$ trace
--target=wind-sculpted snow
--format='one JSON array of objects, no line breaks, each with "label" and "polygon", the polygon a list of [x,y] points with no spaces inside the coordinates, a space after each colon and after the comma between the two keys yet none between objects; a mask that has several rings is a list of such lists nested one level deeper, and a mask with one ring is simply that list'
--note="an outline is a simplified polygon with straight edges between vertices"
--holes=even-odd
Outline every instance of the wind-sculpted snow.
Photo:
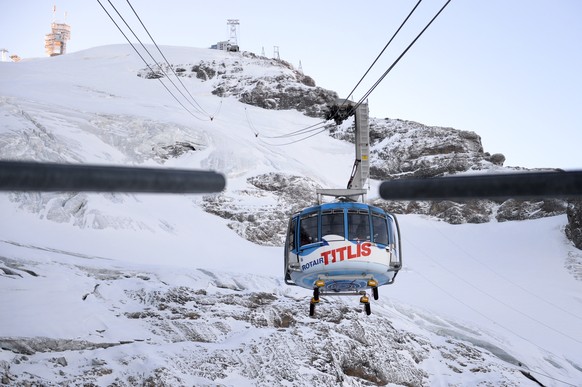
[{"label": "wind-sculpted snow", "polygon": [[91,124],[88,131],[99,137],[102,141],[120,151],[133,163],[141,163],[151,160],[161,164],[170,158],[176,158],[186,153],[204,150],[207,146],[207,139],[204,133],[199,133],[189,128],[174,124],[129,116],[115,115],[101,115],[91,119]]},{"label": "wind-sculpted snow", "polygon": [[[0,124],[0,146],[3,158],[55,162],[88,162],[106,164],[114,162],[133,163],[152,162],[160,165],[172,158],[176,158],[190,152],[203,151],[207,146],[207,136],[182,126],[126,115],[107,115],[93,114],[30,101],[20,101],[4,98],[0,100],[0,109],[5,119]],[[110,227],[116,229],[124,228],[150,231],[158,227],[105,209],[100,203],[109,202],[109,208],[122,205],[128,201],[136,201],[133,197],[120,194],[48,193],[25,193],[15,192],[10,194],[11,199],[21,208],[37,214],[42,218],[61,223],[71,223],[78,227],[102,229]]]},{"label": "wind-sculpted snow", "polygon": [[10,199],[17,204],[19,208],[24,209],[38,215],[40,219],[45,219],[59,223],[68,223],[81,228],[105,229],[106,228],[139,230],[153,232],[158,226],[126,215],[122,215],[115,209],[121,207],[128,202],[136,202],[135,197],[122,194],[98,194],[76,193],[37,193],[15,192],[10,194]]},{"label": "wind-sculpted snow", "polygon": [[[7,159],[29,159],[41,161],[66,162],[99,161],[110,162],[121,157],[126,159],[121,161],[142,163],[147,160],[152,160],[160,164],[172,157],[177,157],[187,152],[206,149],[207,140],[203,134],[181,126],[127,115],[105,115],[91,114],[53,106],[49,106],[29,101],[24,102],[5,99],[0,101],[0,110],[5,118],[0,125],[2,156]],[[101,142],[108,151],[94,152],[96,142]]]}]

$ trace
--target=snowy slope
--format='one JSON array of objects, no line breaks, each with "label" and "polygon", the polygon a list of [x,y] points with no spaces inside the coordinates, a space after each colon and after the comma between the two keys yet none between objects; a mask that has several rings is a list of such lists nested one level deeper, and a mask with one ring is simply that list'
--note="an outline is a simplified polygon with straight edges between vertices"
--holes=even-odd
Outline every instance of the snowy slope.
[{"label": "snowy slope", "polygon": [[[582,284],[567,267],[569,262],[581,260],[582,254],[564,238],[565,216],[527,221],[454,226],[415,215],[400,216],[405,266],[393,286],[380,288],[380,300],[372,304],[373,315],[367,317],[353,298],[324,300],[315,319],[307,317],[309,291],[285,286],[282,280],[282,248],[263,247],[244,240],[227,227],[227,221],[203,211],[201,196],[50,193],[1,193],[0,204],[0,383],[20,386],[27,382],[108,385],[339,385],[537,385],[523,375],[522,370],[546,385],[582,385]],[[182,79],[203,109],[214,114],[213,120],[199,113],[195,118],[175,102],[156,80],[137,77],[144,65],[128,46],[107,46],[59,57],[0,64],[0,158],[51,161],[215,169],[227,175],[227,194],[245,198],[247,206],[276,206],[275,197],[242,195],[249,190],[248,178],[270,172],[307,176],[325,187],[344,187],[353,163],[353,145],[321,135],[296,144],[279,147],[255,137],[251,125],[265,135],[276,136],[320,122],[295,111],[265,110],[211,94],[212,82],[189,77]],[[231,60],[233,54],[201,49],[162,47],[166,56],[175,64]],[[286,70],[256,66],[239,57],[244,77]],[[184,153],[172,155],[178,144],[189,144]]]}]

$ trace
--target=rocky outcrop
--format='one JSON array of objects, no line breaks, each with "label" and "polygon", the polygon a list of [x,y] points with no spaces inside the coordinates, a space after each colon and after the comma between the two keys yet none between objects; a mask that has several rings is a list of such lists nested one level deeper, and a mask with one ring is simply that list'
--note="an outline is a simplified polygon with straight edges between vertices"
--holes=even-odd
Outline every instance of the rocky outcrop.
[{"label": "rocky outcrop", "polygon": [[[512,171],[521,169],[504,167],[505,158],[503,154],[485,152],[479,135],[472,131],[460,130],[448,127],[428,126],[413,121],[385,118],[370,118],[370,178],[380,180],[433,177],[483,171]],[[312,79],[300,73],[285,61],[259,57],[251,53],[238,53],[218,61],[201,61],[195,64],[174,66],[180,76],[195,77],[205,82],[214,82],[212,93],[221,96],[235,96],[242,102],[270,109],[296,109],[310,116],[324,116],[329,106],[335,102],[336,93],[316,87]],[[397,214],[422,214],[438,218],[452,224],[489,222],[494,219],[501,222],[507,221],[531,219],[562,214],[566,211],[566,202],[562,200],[522,201],[513,199],[504,201],[478,200],[463,202],[446,201],[430,202],[409,201],[405,202],[386,202],[378,199],[373,204]],[[230,226],[240,234],[258,243],[275,244],[283,238],[286,220],[291,211],[280,211],[278,207],[258,215],[242,209],[245,205],[232,198],[221,195],[205,202],[205,208],[211,212],[231,220]],[[284,197],[282,191],[259,187],[262,176],[252,180],[253,187],[245,195],[263,195],[268,192],[282,202],[301,202],[301,198],[288,191]],[[354,142],[353,120],[346,120],[342,125],[329,124],[327,128],[332,137],[345,141]],[[146,72],[140,76],[152,78],[156,76]],[[268,221],[269,227],[259,226],[261,221]],[[267,179],[268,184],[274,183],[272,179]],[[262,71],[252,71],[260,66]],[[313,192],[306,197],[315,197]]]},{"label": "rocky outcrop", "polygon": [[[281,246],[284,242],[288,221],[292,213],[314,204],[318,184],[310,178],[280,173],[268,173],[250,177],[247,181],[252,188],[231,192],[224,192],[218,195],[209,195],[204,197],[202,205],[205,210],[230,221],[227,225],[241,236],[260,245]],[[256,198],[261,198],[261,205],[256,205]]]},{"label": "rocky outcrop", "polygon": [[397,214],[419,214],[436,217],[451,224],[476,223],[485,223],[491,221],[493,217],[494,210],[498,204],[492,201],[486,200],[475,200],[462,203],[447,200],[443,201],[388,201],[380,199],[371,201],[372,205],[382,208],[389,212]]},{"label": "rocky outcrop", "polygon": [[[503,167],[505,157],[501,154],[491,154],[484,151],[480,136],[473,132],[442,127],[428,126],[415,122],[389,118],[381,119],[370,118],[371,177],[380,180],[433,177],[486,170],[505,170],[509,172],[519,169]],[[507,200],[499,202],[488,200],[472,200],[464,202],[444,201],[409,201],[389,202],[377,199],[372,204],[397,214],[421,214],[435,217],[452,224],[473,223],[484,223],[495,219],[500,222],[506,221],[532,219],[563,214],[566,210],[566,201],[554,199],[537,201]],[[349,121],[330,131],[333,137],[354,143],[354,129]]]},{"label": "rocky outcrop", "polygon": [[[203,81],[213,81],[212,94],[222,97],[234,96],[241,102],[267,109],[281,110],[294,109],[312,117],[322,117],[328,104],[334,103],[337,98],[337,93],[317,86],[312,78],[295,69],[291,64],[286,61],[258,56],[249,52],[235,53],[220,61],[202,61],[191,64],[182,64],[174,66],[174,70],[179,77],[194,77]],[[148,79],[156,79],[171,73],[171,69],[167,66],[162,66],[163,71],[157,70],[143,69],[138,72],[138,76]]]},{"label": "rocky outcrop", "polygon": [[[484,170],[499,170],[514,171],[518,168],[504,168],[504,155],[484,152],[480,137],[474,133],[451,128],[431,127],[408,121],[372,118],[370,136],[372,159],[371,177],[381,180],[414,177],[432,177]],[[267,245],[281,245],[284,240],[287,221],[293,212],[313,204],[317,184],[313,181],[297,176],[288,176],[277,172],[251,177],[248,181],[252,188],[234,195],[225,193],[204,199],[204,207],[207,211],[230,220],[229,226],[242,236],[256,243]],[[567,206],[565,200],[551,199],[528,201],[511,199],[502,201],[476,200],[457,202],[448,200],[438,201],[389,201],[374,199],[371,204],[396,214],[420,214],[435,217],[451,224],[498,222],[533,219],[564,214]],[[331,137],[347,141],[354,142],[354,131],[350,122],[337,126],[329,125]],[[247,205],[250,196],[263,197],[270,195],[276,206],[258,208]]]},{"label": "rocky outcrop", "polygon": [[[218,65],[223,71],[216,71],[216,80],[212,93],[221,97],[235,96],[241,102],[267,109],[281,110],[294,109],[312,117],[322,117],[327,105],[332,103],[338,98],[337,93],[316,86],[314,80],[296,70],[288,62],[260,57],[247,53],[242,53],[248,57],[246,61],[235,61],[229,66],[222,64]],[[270,71],[260,76],[252,74],[244,75],[245,68],[253,65],[269,66],[279,71],[274,72]],[[249,64],[248,58],[253,59]],[[202,63],[205,67],[209,65]]]},{"label": "rocky outcrop", "polygon": [[445,221],[451,224],[476,223],[486,223],[494,219],[499,222],[535,219],[564,214],[567,206],[565,200],[555,199],[547,199],[539,201],[527,201],[511,199],[500,202],[488,200],[473,200],[464,202],[444,201],[401,201],[395,202],[376,199],[370,203],[395,214],[420,214],[434,217]]},{"label": "rocky outcrop", "polygon": [[[448,383],[461,384],[467,380],[486,380],[492,385],[514,385],[524,378],[509,366],[519,361],[476,331],[469,330],[452,321],[410,309],[397,303],[383,304],[370,316],[365,316],[359,303],[330,298],[323,300],[314,319],[308,316],[308,297],[281,287],[273,279],[249,274],[212,272],[204,269],[177,269],[165,272],[163,281],[156,272],[135,272],[121,268],[105,269],[68,264],[58,268],[72,278],[66,290],[51,291],[56,300],[70,299],[69,293],[88,278],[100,284],[106,296],[98,299],[101,309],[100,320],[109,324],[89,334],[92,339],[37,337],[0,337],[3,358],[0,362],[0,384],[14,386],[62,385],[169,386],[198,385],[378,386],[391,385],[414,386],[439,384],[445,374]],[[116,341],[106,339],[117,324],[127,327]],[[71,318],[86,316],[85,308],[73,308]],[[84,307],[96,300],[78,298]],[[42,272],[50,266],[48,262],[35,269]],[[18,278],[25,290],[30,281]],[[407,323],[413,316],[418,326]],[[50,282],[37,289],[48,290]],[[19,265],[28,266],[28,262],[19,260]],[[179,278],[189,278],[184,286]]]},{"label": "rocky outcrop", "polygon": [[563,214],[566,210],[567,204],[564,200],[556,199],[546,199],[539,201],[527,201],[512,199],[508,199],[501,204],[497,210],[496,219],[501,222],[505,221],[520,220],[535,219]]},{"label": "rocky outcrop", "polygon": [[[433,177],[462,172],[501,168],[505,160],[504,155],[484,152],[480,136],[473,132],[444,127],[428,126],[415,122],[396,119],[378,119],[370,118],[370,127],[371,164],[370,169],[371,178],[383,180],[408,177]],[[350,124],[344,124],[331,134],[334,138],[354,142],[354,132]]]},{"label": "rocky outcrop", "polygon": [[572,200],[568,202],[567,212],[568,224],[565,229],[566,236],[570,239],[577,248],[582,250],[582,200]]}]

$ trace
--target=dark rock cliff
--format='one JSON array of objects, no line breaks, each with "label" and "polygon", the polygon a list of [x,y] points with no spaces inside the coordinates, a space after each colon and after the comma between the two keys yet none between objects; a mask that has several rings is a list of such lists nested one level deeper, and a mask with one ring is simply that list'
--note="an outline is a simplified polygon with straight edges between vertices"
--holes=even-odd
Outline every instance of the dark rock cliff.
[{"label": "dark rock cliff", "polygon": [[582,250],[582,200],[573,200],[569,201],[567,210],[568,224],[565,229],[566,235],[574,244],[577,248]]}]

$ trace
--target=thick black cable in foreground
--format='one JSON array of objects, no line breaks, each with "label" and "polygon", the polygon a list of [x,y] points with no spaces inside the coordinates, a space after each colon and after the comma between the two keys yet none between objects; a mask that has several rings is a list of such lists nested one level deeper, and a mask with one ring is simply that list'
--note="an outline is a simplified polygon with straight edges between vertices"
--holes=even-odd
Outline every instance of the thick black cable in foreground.
[{"label": "thick black cable in foreground", "polygon": [[582,171],[560,172],[534,172],[459,176],[413,179],[402,179],[383,182],[380,186],[380,195],[383,199],[392,200],[435,200],[506,199],[511,198],[524,199],[562,198],[582,197]]},{"label": "thick black cable in foreground", "polygon": [[210,171],[152,168],[117,166],[106,166],[75,164],[42,163],[22,161],[0,161],[0,191],[26,191],[77,192],[81,191],[90,192],[174,193],[203,193],[220,192],[225,188],[225,179],[223,175]]}]

